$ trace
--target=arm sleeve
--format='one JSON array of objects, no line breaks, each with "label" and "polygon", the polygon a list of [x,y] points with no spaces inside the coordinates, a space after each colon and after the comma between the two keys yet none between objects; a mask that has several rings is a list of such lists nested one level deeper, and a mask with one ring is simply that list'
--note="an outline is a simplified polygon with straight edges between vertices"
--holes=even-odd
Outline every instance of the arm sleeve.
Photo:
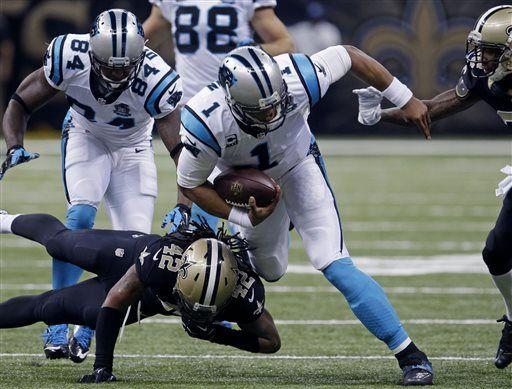
[{"label": "arm sleeve", "polygon": [[64,62],[64,46],[66,42],[67,35],[62,35],[53,39],[53,40],[48,47],[44,57],[43,66],[46,79],[51,86],[62,91],[66,89]]},{"label": "arm sleeve", "polygon": [[277,6],[277,1],[275,0],[253,0],[253,9],[256,10],[263,8],[271,7],[274,8]]},{"label": "arm sleeve", "polygon": [[326,89],[331,85],[343,77],[350,70],[352,65],[350,57],[346,49],[340,45],[329,47],[311,56],[311,59],[315,65],[320,82],[321,90]]}]

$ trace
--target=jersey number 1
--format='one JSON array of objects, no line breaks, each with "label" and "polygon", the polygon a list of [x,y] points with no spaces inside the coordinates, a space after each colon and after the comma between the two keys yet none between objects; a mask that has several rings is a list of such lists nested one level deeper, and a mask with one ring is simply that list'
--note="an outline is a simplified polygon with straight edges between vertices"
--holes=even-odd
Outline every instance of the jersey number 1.
[{"label": "jersey number 1", "polygon": [[254,148],[251,152],[251,156],[257,157],[258,161],[258,170],[266,170],[274,167],[279,163],[276,161],[270,162],[270,158],[268,144],[267,142],[260,144]]}]

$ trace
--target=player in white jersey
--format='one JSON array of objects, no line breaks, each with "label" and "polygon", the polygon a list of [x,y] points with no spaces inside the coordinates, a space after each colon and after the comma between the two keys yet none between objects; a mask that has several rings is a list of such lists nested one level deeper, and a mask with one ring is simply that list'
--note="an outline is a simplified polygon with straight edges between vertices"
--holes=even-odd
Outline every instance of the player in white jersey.
[{"label": "player in white jersey", "polygon": [[[65,192],[68,203],[67,227],[71,229],[90,229],[93,225],[98,206],[103,199],[113,229],[150,232],[157,189],[157,175],[151,142],[151,134],[154,124],[171,155],[179,141],[179,110],[175,111],[182,94],[181,82],[177,73],[157,54],[145,46],[144,32],[141,25],[132,13],[119,9],[102,12],[96,19],[89,34],[67,34],[55,38],[48,47],[44,60],[44,66],[31,74],[20,84],[8,107],[2,124],[9,155],[2,166],[2,176],[7,169],[37,157],[23,148],[23,140],[27,121],[33,111],[41,107],[62,90],[71,106],[64,122],[62,137],[62,169]],[[75,362],[83,362],[88,352],[92,331],[82,326],[68,345],[68,326],[49,326],[45,341],[45,354],[50,358],[70,357]],[[52,286],[56,289],[75,284],[83,271],[77,267],[60,261],[54,261]]]},{"label": "player in white jersey", "polygon": [[[326,92],[330,85],[350,71],[364,81],[381,90],[388,99],[403,110],[403,115],[424,129],[428,124],[426,106],[414,97],[409,89],[390,74],[382,65],[354,47],[333,46],[310,57],[302,54],[281,55],[274,58],[258,48],[244,47],[233,50],[223,61],[219,71],[219,81],[206,87],[190,100],[182,111],[181,137],[185,147],[178,160],[178,183],[186,196],[206,211],[229,220],[254,249],[250,251],[248,261],[258,274],[268,281],[276,281],[285,274],[288,262],[288,227],[291,220],[300,236],[311,262],[345,297],[354,313],[369,330],[393,351],[403,371],[403,383],[407,385],[423,385],[433,383],[433,369],[426,355],[418,349],[408,336],[380,286],[354,265],[344,244],[341,225],[335,199],[328,182],[324,164],[315,143],[311,143],[311,134],[307,121],[310,110]],[[222,169],[237,166],[250,166],[260,169],[273,178],[280,186],[275,200],[269,207],[259,208],[252,197],[249,210],[230,206],[205,182],[215,166]]]},{"label": "player in white jersey", "polygon": [[[277,4],[276,0],[235,0],[231,1],[215,0],[149,0],[153,5],[151,13],[143,25],[145,33],[151,47],[157,49],[166,44],[174,48],[174,57],[177,70],[182,80],[184,93],[181,103],[183,105],[204,87],[217,79],[219,65],[227,53],[237,47],[253,41],[254,31],[263,40],[261,47],[273,56],[294,51],[292,39],[283,23],[275,14],[274,9]],[[162,227],[169,226],[172,232],[179,225],[187,222],[191,217],[197,220],[199,216],[203,217],[214,230],[218,223],[218,218],[206,213],[194,204],[190,210],[190,202],[179,204],[165,216]],[[211,181],[218,171],[213,171]]]}]

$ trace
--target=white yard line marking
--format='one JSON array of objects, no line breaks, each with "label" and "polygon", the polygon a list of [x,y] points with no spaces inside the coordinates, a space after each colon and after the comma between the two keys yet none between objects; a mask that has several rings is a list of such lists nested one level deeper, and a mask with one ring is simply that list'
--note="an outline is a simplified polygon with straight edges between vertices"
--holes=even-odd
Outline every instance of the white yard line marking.
[{"label": "white yard line marking", "polygon": [[[395,356],[385,355],[360,355],[362,356],[354,355],[207,355],[159,354],[148,355],[144,354],[116,354],[115,358],[138,359],[193,359],[216,360],[237,360],[241,359],[252,360],[266,360],[270,359],[279,360],[395,360]],[[471,357],[445,356],[433,357],[429,356],[429,359],[443,361],[488,361],[494,359],[489,357]],[[19,353],[0,353],[0,357],[30,357],[43,358],[43,354]],[[96,357],[93,353],[88,355],[92,357]]]},{"label": "white yard line marking", "polygon": [[[495,324],[497,320],[483,319],[410,319],[408,320],[401,320],[402,323],[407,324],[430,325],[484,325]],[[355,319],[351,320],[282,320],[278,319],[273,321],[278,325],[304,325],[308,326],[312,325],[333,326],[356,325],[361,325],[360,321]],[[169,318],[152,318],[144,319],[141,323],[156,324],[181,324],[181,319],[177,318]]]},{"label": "white yard line marking", "polygon": [[[452,287],[452,288],[435,287],[384,287],[387,294],[417,294],[440,295],[492,295],[499,294],[498,289],[493,288]],[[290,286],[268,285],[265,287],[266,293],[287,293],[291,294],[300,293],[309,293],[313,294],[320,293],[339,293],[339,291],[333,287],[327,286]],[[49,290],[52,288],[51,284],[40,284],[34,283],[22,284],[0,283],[0,290],[8,291],[40,291]]]}]

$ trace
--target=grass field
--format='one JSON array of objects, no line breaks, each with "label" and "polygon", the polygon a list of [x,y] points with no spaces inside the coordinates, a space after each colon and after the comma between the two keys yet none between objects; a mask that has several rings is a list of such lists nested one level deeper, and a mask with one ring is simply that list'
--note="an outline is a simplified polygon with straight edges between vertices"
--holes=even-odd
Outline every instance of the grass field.
[{"label": "grass field", "polygon": [[[430,355],[437,374],[436,383],[438,387],[491,388],[512,388],[512,368],[500,372],[491,364],[502,327],[493,321],[504,313],[503,305],[478,255],[499,211],[501,200],[494,197],[493,190],[502,177],[499,169],[512,161],[510,143],[506,141],[434,141],[430,142],[394,141],[326,141],[320,143],[342,215],[345,240],[354,260],[375,277],[385,289],[410,335]],[[282,350],[273,356],[254,355],[188,338],[176,320],[152,320],[128,327],[116,350],[115,372],[121,381],[111,386],[133,387],[185,387],[189,386],[246,387],[294,386],[353,387],[393,387],[399,382],[401,374],[394,359],[385,346],[371,336],[355,319],[342,298],[321,275],[311,271],[297,236],[292,234],[289,274],[277,283],[267,285],[267,307],[276,320],[282,339]],[[49,362],[41,356],[43,323],[21,329],[0,331],[0,387],[71,387],[76,378],[91,370],[93,358],[78,366],[66,361]],[[65,207],[60,172],[59,143],[53,140],[26,142],[29,148],[42,154],[41,159],[9,171],[1,185],[0,206],[14,213],[47,212],[64,219]],[[43,248],[17,237],[3,235],[1,239],[0,301],[21,294],[38,293],[50,284],[50,262]],[[157,161],[159,169],[159,191],[153,231],[158,233],[161,218],[175,201],[175,172],[161,146],[157,144]],[[109,227],[102,211],[98,216],[96,227]]]}]

